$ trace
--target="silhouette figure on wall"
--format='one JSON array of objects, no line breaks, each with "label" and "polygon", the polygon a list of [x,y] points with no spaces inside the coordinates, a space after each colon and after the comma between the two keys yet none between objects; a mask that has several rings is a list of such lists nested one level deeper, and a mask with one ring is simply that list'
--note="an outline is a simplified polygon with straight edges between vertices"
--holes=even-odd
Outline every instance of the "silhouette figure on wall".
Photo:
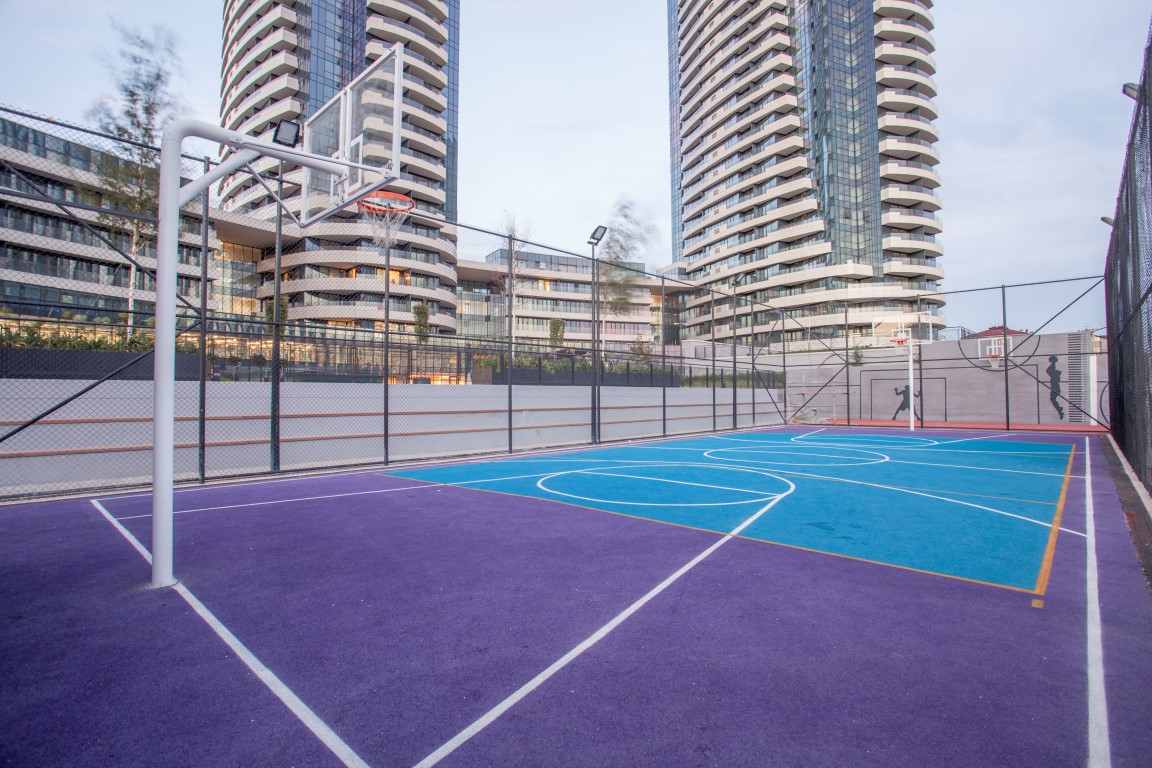
[{"label": "silhouette figure on wall", "polygon": [[1045,371],[1049,377],[1048,387],[1050,391],[1050,401],[1052,405],[1057,412],[1060,419],[1063,420],[1065,416],[1064,410],[1059,400],[1062,393],[1061,388],[1062,373],[1057,367],[1058,357],[1054,355],[1049,357],[1049,364]]},{"label": "silhouette figure on wall", "polygon": [[[906,384],[903,389],[897,388],[893,391],[902,397],[901,401],[891,420],[896,421],[900,413],[909,410],[911,405],[909,396],[910,386]],[[918,421],[922,418],[918,412],[913,407],[913,415]],[[920,399],[920,394],[915,392],[914,397]]]}]

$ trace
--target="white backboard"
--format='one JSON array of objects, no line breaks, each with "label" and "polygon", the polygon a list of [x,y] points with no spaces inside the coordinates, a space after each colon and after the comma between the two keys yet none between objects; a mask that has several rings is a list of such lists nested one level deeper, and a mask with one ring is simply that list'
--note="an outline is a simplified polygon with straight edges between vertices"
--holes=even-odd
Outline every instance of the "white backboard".
[{"label": "white backboard", "polygon": [[400,101],[404,48],[398,43],[376,60],[304,123],[303,150],[309,153],[367,166],[372,169],[350,168],[342,176],[304,167],[301,195],[300,222],[305,226],[327,217],[393,181],[399,176],[402,107]]}]

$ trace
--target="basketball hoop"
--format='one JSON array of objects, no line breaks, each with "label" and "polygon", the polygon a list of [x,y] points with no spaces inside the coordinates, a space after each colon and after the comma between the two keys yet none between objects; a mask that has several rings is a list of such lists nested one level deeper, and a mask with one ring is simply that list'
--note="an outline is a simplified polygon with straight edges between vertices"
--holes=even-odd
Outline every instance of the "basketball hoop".
[{"label": "basketball hoop", "polygon": [[406,195],[384,190],[371,193],[357,202],[358,209],[372,222],[376,243],[386,248],[391,246],[393,232],[415,206],[414,200]]},{"label": "basketball hoop", "polygon": [[890,338],[890,342],[898,348],[902,348],[907,343],[908,339],[904,337],[898,337],[894,338]]}]

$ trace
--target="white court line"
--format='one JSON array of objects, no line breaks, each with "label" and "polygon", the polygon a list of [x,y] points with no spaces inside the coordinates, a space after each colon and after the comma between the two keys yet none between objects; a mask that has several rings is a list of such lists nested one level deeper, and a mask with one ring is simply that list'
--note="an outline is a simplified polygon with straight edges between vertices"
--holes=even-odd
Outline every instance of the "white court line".
[{"label": "white court line", "polygon": [[[264,480],[239,480],[232,478],[206,482],[204,485],[175,489],[173,494],[183,494],[242,487],[248,487],[278,483],[308,481],[324,478],[339,478],[363,474],[379,473],[380,469],[371,469],[342,472],[325,472],[297,475]],[[100,497],[96,500],[103,501],[139,498],[152,496],[152,491],[147,492]]]},{"label": "white court line", "polygon": [[[229,505],[216,506],[173,511],[173,515],[197,512],[213,511],[299,502],[304,501],[312,501],[387,493],[399,491],[419,489],[443,487],[443,484],[428,483],[424,485],[371,490],[367,491],[306,497],[289,498]],[[117,520],[127,520],[147,518],[152,517],[152,512],[146,514],[121,517]],[[111,499],[104,499],[114,501],[123,497],[115,497]],[[92,502],[97,503],[98,499]]]},{"label": "white court line", "polygon": [[788,494],[782,494],[752,515],[729,533],[706,549],[555,662],[537,675],[417,764],[414,768],[431,768],[483,730],[507,711],[606,636],[622,623],[653,599],[763,515]]},{"label": "white court line", "polygon": [[[777,495],[775,492],[751,490],[743,488],[735,488],[661,478],[614,474],[606,469],[624,469],[612,467],[613,468],[595,468],[548,474],[541,478],[536,485],[539,489],[551,494],[579,500],[631,506],[682,507],[730,506],[755,503]],[[625,478],[630,480],[659,482],[718,490],[734,491],[738,493],[755,494],[757,497],[744,502],[730,501],[711,503],[703,503],[635,502],[599,499],[556,491],[540,484],[552,478],[573,474],[583,474]],[[720,465],[661,464],[638,465],[634,468],[691,466],[712,469],[726,469],[746,472],[763,476],[774,477],[765,471],[758,471],[745,467],[732,467]]]},{"label": "white court line", "polygon": [[[1064,472],[1054,473],[987,467],[976,467],[964,465],[959,465],[943,464],[931,462],[919,462],[890,459],[890,463],[896,463],[917,466],[964,469],[969,470],[1021,474],[1063,478],[1067,476],[1078,478],[1081,476],[1073,475],[1068,475]],[[1063,457],[1066,461],[1067,457]]]},{"label": "white court line", "polygon": [[942,440],[936,444],[940,445],[945,445],[973,441],[985,440],[1011,436],[1011,433],[997,433],[999,434],[988,435],[951,440]]},{"label": "white court line", "polygon": [[789,475],[861,485],[889,490],[938,500],[959,505],[970,507],[1017,519],[1050,529],[1052,528],[1052,524],[1024,516],[985,506],[905,488],[861,481],[806,473],[785,469],[774,468],[773,472],[783,475]]},{"label": "white court line", "polygon": [[[289,710],[306,727],[348,768],[369,768],[367,763],[269,669],[200,601],[182,584],[176,583],[173,588],[228,647]],[[96,500],[89,500],[151,566],[152,557],[146,548],[115,518]]]},{"label": "white court line", "polygon": [[1109,728],[1103,657],[1102,630],[1095,533],[1090,444],[1090,438],[1085,437],[1085,496],[1086,531],[1087,663],[1088,733],[1088,768],[1111,768]]}]

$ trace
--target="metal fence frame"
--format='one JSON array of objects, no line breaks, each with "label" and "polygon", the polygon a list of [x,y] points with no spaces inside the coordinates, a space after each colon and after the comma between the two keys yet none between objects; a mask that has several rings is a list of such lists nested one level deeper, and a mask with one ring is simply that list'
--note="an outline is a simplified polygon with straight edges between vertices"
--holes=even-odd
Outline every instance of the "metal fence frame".
[{"label": "metal fence frame", "polygon": [[1152,326],[1152,201],[1152,40],[1146,44],[1141,80],[1135,92],[1126,86],[1124,91],[1136,101],[1112,226],[1106,269],[1108,300],[1108,328],[1112,389],[1113,436],[1146,489],[1152,489]]}]

